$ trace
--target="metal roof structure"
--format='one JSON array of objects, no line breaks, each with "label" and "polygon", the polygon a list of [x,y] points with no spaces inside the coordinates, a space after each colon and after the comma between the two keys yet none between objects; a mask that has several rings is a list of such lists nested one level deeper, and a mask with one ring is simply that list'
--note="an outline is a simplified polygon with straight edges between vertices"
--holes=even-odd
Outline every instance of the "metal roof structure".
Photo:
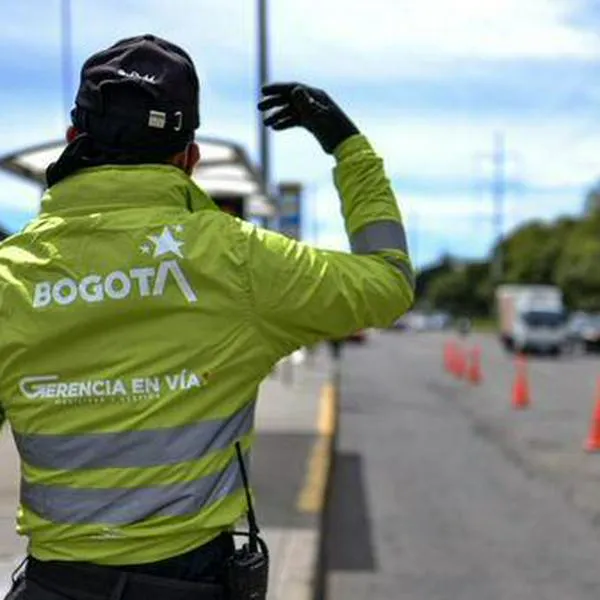
[{"label": "metal roof structure", "polygon": [[[259,171],[253,165],[243,147],[232,142],[215,138],[199,137],[197,141],[200,147],[201,159],[192,176],[198,185],[216,199],[225,196],[242,196],[246,202],[248,215],[255,217],[273,217],[275,210],[274,204],[264,192]],[[45,187],[45,171],[48,165],[59,157],[67,144],[63,139],[31,147],[0,157],[0,170],[14,174],[34,183],[38,183],[41,187]]]}]

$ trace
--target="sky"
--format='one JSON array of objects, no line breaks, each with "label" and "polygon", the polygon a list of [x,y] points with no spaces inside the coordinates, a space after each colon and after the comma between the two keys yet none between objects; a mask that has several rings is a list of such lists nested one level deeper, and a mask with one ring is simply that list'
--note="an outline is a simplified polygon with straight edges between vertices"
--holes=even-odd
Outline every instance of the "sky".
[{"label": "sky", "polygon": [[[552,220],[558,216],[580,214],[586,190],[600,177],[600,10],[593,0],[283,0],[269,0],[270,77],[272,81],[300,81],[325,89],[346,111],[384,159],[408,231],[411,254],[417,266],[428,265],[448,253],[467,259],[485,258],[497,236],[493,194],[495,143],[504,140],[504,196],[502,226],[504,234],[530,219]],[[124,37],[151,32],[183,46],[194,58],[201,82],[202,135],[231,139],[243,145],[254,160],[258,160],[257,109],[256,2],[243,0],[72,0],[72,59],[68,106],[75,94],[81,64],[88,55]],[[63,136],[67,116],[61,56],[60,0],[0,1],[0,155]],[[307,132],[296,130],[271,135],[273,181],[301,181],[304,185],[303,233],[306,241],[326,248],[347,249],[339,202],[331,177],[333,162]],[[0,175],[0,223],[15,232],[36,214],[40,190],[11,176]]]}]

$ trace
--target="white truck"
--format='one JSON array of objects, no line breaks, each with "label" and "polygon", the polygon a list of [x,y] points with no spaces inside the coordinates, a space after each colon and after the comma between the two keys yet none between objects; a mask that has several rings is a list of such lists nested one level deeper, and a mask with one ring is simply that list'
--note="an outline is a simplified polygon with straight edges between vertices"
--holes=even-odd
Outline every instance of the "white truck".
[{"label": "white truck", "polygon": [[565,346],[567,338],[566,316],[562,293],[560,289],[554,286],[548,285],[507,284],[498,286],[495,293],[497,314],[499,319],[499,330],[501,341],[508,350],[517,352],[536,351],[555,354],[560,354]]}]

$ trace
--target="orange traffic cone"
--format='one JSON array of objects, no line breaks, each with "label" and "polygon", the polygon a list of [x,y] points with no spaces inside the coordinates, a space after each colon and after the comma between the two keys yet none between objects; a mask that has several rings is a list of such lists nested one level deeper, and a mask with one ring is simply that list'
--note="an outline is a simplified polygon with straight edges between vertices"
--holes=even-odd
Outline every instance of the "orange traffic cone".
[{"label": "orange traffic cone", "polygon": [[453,343],[452,362],[452,373],[455,377],[459,377],[460,369],[460,348],[457,343]]},{"label": "orange traffic cone", "polygon": [[512,404],[514,409],[523,409],[528,407],[530,403],[530,396],[526,360],[523,356],[519,356],[516,361],[516,374],[512,390]]},{"label": "orange traffic cone", "polygon": [[455,376],[459,379],[463,379],[467,374],[467,363],[464,349],[459,345],[456,346],[455,361],[455,367],[454,372]]},{"label": "orange traffic cone", "polygon": [[592,419],[592,422],[588,438],[585,445],[585,450],[589,452],[596,452],[600,450],[600,378],[597,384],[596,398],[594,411]]},{"label": "orange traffic cone", "polygon": [[444,345],[444,356],[443,354],[444,362],[444,370],[449,373],[453,372],[452,371],[452,350],[453,350],[451,341],[446,341]]},{"label": "orange traffic cone", "polygon": [[447,372],[454,375],[456,368],[456,345],[454,341],[449,341],[447,347],[447,353],[446,360],[447,360],[446,364]]},{"label": "orange traffic cone", "polygon": [[472,384],[477,385],[482,382],[481,357],[481,350],[479,346],[477,346],[472,349],[471,354],[471,358],[468,371],[468,379]]}]

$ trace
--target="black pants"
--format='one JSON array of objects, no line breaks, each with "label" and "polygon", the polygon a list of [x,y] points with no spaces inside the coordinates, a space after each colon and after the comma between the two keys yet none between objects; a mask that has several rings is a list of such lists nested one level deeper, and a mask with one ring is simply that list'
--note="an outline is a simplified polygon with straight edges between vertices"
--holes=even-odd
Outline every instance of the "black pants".
[{"label": "black pants", "polygon": [[150,564],[115,567],[100,566],[83,563],[43,562],[30,558],[20,587],[4,600],[155,600],[188,600],[224,600],[224,587],[227,561],[234,551],[233,537],[228,534],[224,534],[209,543],[188,553]]}]

